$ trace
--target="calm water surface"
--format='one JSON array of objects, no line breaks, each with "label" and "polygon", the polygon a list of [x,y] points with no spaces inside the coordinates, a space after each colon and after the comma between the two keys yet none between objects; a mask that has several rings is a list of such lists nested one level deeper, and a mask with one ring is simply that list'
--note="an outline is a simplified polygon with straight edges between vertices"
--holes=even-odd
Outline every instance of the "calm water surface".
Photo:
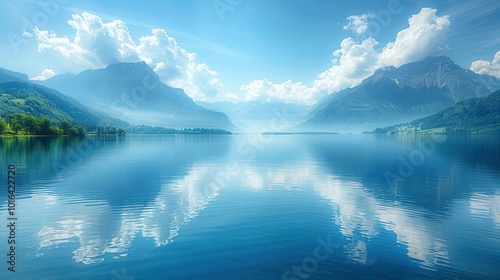
[{"label": "calm water surface", "polygon": [[[335,279],[499,279],[500,261],[500,136],[438,137],[351,135],[213,135],[140,136],[128,135],[123,138],[32,138],[24,139],[0,138],[0,166],[2,177],[0,198],[0,279]],[[16,165],[16,273],[8,272],[7,169],[9,164]]]}]

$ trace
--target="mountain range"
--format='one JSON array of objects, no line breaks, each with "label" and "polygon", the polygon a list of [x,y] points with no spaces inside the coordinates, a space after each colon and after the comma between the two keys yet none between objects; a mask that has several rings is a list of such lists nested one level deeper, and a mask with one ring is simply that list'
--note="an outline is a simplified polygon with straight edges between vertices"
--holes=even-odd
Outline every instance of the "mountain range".
[{"label": "mountain range", "polygon": [[500,81],[494,77],[485,75],[480,75],[460,67],[444,56],[430,57],[424,60],[403,65],[398,68],[392,67],[377,70],[372,76],[366,79],[359,85],[330,95],[321,102],[306,116],[306,121],[293,129],[298,130],[323,131],[362,131],[409,121],[431,115],[450,107],[459,102],[470,98],[485,96],[500,88]]},{"label": "mountain range", "polygon": [[[464,101],[487,96],[500,88],[500,80],[491,76],[478,74],[460,67],[444,56],[438,56],[396,67],[381,68],[359,85],[329,95],[312,108],[305,105],[270,102],[195,102],[182,90],[164,84],[153,70],[145,63],[116,63],[102,69],[84,71],[79,74],[64,74],[55,76],[45,81],[35,83],[29,80],[27,75],[0,68],[0,117],[16,112],[48,117],[54,122],[65,120],[86,126],[99,124],[104,119],[110,120],[110,124],[124,128],[134,125],[144,125],[171,128],[210,128],[254,132],[258,129],[267,129],[274,118],[285,119],[292,131],[315,132],[357,132],[404,123],[430,116]],[[478,106],[471,106],[476,110],[480,110]]]},{"label": "mountain range", "polygon": [[106,112],[132,124],[136,124],[174,128],[210,128],[233,129],[234,125],[225,114],[209,110],[196,104],[183,90],[165,85],[154,71],[143,62],[136,63],[123,63],[113,64],[103,69],[82,71],[79,75],[67,74],[59,75],[39,83],[55,89],[75,99],[87,107]]}]

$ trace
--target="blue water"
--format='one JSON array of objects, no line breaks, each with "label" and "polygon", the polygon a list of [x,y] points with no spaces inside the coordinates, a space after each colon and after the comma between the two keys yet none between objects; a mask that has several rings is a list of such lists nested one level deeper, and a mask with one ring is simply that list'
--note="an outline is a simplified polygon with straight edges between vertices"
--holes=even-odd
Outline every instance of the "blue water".
[{"label": "blue water", "polygon": [[[120,138],[0,138],[0,166],[2,177],[0,200],[0,279],[337,279],[499,279],[500,259],[500,136],[386,136],[364,135],[187,135],[143,136],[128,135]],[[8,272],[7,171],[9,163],[16,166],[16,272]]]}]

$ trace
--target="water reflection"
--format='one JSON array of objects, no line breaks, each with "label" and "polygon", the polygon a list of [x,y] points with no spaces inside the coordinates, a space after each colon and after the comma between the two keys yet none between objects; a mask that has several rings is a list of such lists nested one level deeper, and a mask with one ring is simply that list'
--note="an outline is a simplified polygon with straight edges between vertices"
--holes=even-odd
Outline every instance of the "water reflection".
[{"label": "water reflection", "polygon": [[[288,167],[257,167],[250,165],[244,168],[242,184],[257,190],[270,190],[278,186],[283,186],[290,190],[296,187],[311,186],[323,198],[332,204],[333,222],[339,226],[341,234],[350,241],[344,248],[346,257],[357,263],[370,264],[374,261],[369,251],[371,240],[391,232],[395,234],[395,241],[405,247],[407,256],[424,269],[435,270],[439,267],[450,267],[452,258],[455,269],[463,270],[468,274],[479,273],[469,264],[494,266],[493,261],[482,258],[486,254],[500,253],[500,239],[493,237],[498,235],[498,223],[499,203],[497,194],[481,194],[473,192],[479,188],[487,191],[498,190],[499,177],[497,172],[499,151],[497,138],[488,136],[472,139],[451,139],[437,146],[435,153],[431,154],[402,185],[397,195],[387,195],[388,186],[383,175],[385,171],[394,169],[394,159],[401,155],[409,155],[423,139],[415,138],[398,139],[362,138],[347,139],[341,138],[324,140],[316,138],[304,140],[310,148],[311,162],[301,163],[302,158],[290,162]],[[481,252],[477,258],[470,258],[465,250],[463,238],[455,235],[475,216],[484,221],[493,221],[495,229],[487,224],[473,231],[471,240],[476,252]],[[462,212],[464,199],[469,202],[471,216],[465,216]],[[465,145],[462,140],[472,147],[466,152],[449,153]],[[384,241],[388,247],[391,241],[384,237]],[[294,150],[288,146],[284,150]]]},{"label": "water reflection", "polygon": [[496,227],[500,228],[500,191],[495,194],[491,194],[475,193],[471,196],[469,203],[470,208],[470,213],[474,216],[487,221],[490,220],[495,223]]},{"label": "water reflection", "polygon": [[[36,205],[50,205],[50,211],[54,213],[64,213],[64,217],[54,216],[45,218],[42,229],[38,231],[37,236],[39,240],[39,253],[43,253],[45,249],[56,248],[63,243],[73,243],[78,244],[78,248],[72,252],[75,261],[90,264],[104,261],[107,253],[114,259],[126,256],[129,249],[137,236],[153,239],[155,246],[162,246],[168,244],[178,233],[180,228],[188,222],[207,206],[209,202],[217,198],[219,189],[213,182],[211,175],[215,169],[208,166],[194,166],[185,177],[164,184],[153,200],[143,207],[129,207],[125,209],[115,209],[105,200],[88,200],[74,199],[77,203],[67,203],[73,199],[53,196],[35,194],[25,204]],[[207,184],[211,184],[207,189]]]},{"label": "water reflection", "polygon": [[[445,226],[444,221],[424,218],[426,216],[432,216],[432,212],[405,206],[400,203],[391,202],[376,198],[366,189],[362,183],[337,176],[323,173],[320,169],[311,164],[304,166],[293,166],[281,169],[271,168],[257,169],[250,166],[245,166],[244,171],[245,176],[241,179],[244,186],[259,190],[270,190],[279,186],[285,186],[298,188],[310,186],[325,200],[332,204],[332,221],[340,227],[341,234],[351,242],[344,247],[348,258],[358,263],[369,264],[373,261],[369,257],[369,245],[370,239],[376,238],[382,230],[395,232],[397,242],[406,246],[408,257],[418,261],[423,268],[433,268],[437,262],[442,266],[448,262],[447,242],[436,235],[435,229]],[[262,182],[266,183],[267,189]]]},{"label": "water reflection", "polygon": [[[189,136],[163,137],[145,140],[131,136],[125,143],[114,137],[87,140],[63,138],[40,138],[2,139],[2,163],[7,162],[7,158],[12,159],[18,168],[18,186],[24,187],[18,192],[28,197],[23,199],[23,207],[18,209],[18,214],[31,229],[36,231],[38,246],[35,256],[43,256],[48,249],[55,249],[65,245],[75,248],[72,252],[74,261],[89,264],[103,262],[107,253],[114,258],[125,257],[136,235],[153,239],[156,246],[166,245],[177,235],[179,229],[218,196],[219,187],[215,185],[212,175],[216,167],[195,162],[210,162],[211,158],[224,155],[228,146],[228,139],[223,136],[215,138],[200,136],[195,139]],[[66,160],[67,156],[83,150],[90,151],[68,165]],[[47,182],[44,188],[31,188],[35,182]],[[41,181],[39,177],[31,178],[26,175],[38,175],[53,179]],[[52,167],[57,164],[57,173]],[[6,203],[0,210],[5,210]]]},{"label": "water reflection", "polygon": [[[187,231],[212,232],[206,229],[196,229],[195,224],[211,227],[213,216],[202,216],[211,209],[220,209],[218,215],[229,215],[247,203],[256,208],[263,206],[248,198],[248,193],[281,193],[300,198],[306,193],[315,194],[319,199],[313,203],[326,205],[327,213],[311,213],[316,216],[326,215],[337,234],[343,240],[342,257],[356,265],[375,267],[380,260],[392,258],[403,264],[407,262],[429,271],[452,268],[467,275],[478,274],[491,275],[489,270],[478,272],[473,269],[479,265],[495,267],[494,257],[500,254],[500,183],[496,162],[490,158],[499,156],[487,141],[478,143],[489,148],[475,148],[477,153],[449,153],[450,147],[464,147],[451,140],[438,147],[394,193],[385,181],[384,172],[393,169],[399,155],[408,155],[418,144],[418,139],[400,141],[396,138],[383,139],[369,136],[277,137],[253,158],[249,159],[237,154],[241,137],[182,137],[132,138],[121,141],[97,141],[91,152],[76,164],[63,168],[64,177],[50,171],[53,163],[63,161],[69,153],[86,144],[78,141],[69,143],[63,139],[30,143],[2,140],[2,163],[13,157],[20,166],[40,172],[20,177],[22,204],[17,215],[23,218],[27,256],[46,257],[52,251],[68,252],[74,262],[89,266],[129,258],[134,247],[141,246],[140,251],[154,253],[156,248],[167,248]],[[224,184],[220,184],[216,177],[233,159],[238,163],[238,173]],[[257,233],[264,237],[273,229],[235,222],[242,232],[252,226],[257,227]],[[302,205],[295,205],[306,214],[297,213],[296,221],[307,219],[310,214]],[[227,193],[234,194],[232,203],[218,201]],[[273,238],[268,246],[291,246]],[[294,231],[294,220],[286,221]],[[4,203],[0,209],[3,216],[6,208]],[[472,251],[477,258],[469,258]],[[1,229],[0,234],[5,235],[5,229]]]}]

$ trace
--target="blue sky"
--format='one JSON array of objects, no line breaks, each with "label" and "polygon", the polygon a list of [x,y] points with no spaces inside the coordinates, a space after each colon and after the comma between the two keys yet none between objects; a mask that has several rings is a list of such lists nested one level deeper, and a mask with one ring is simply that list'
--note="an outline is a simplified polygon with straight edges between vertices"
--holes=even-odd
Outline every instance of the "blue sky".
[{"label": "blue sky", "polygon": [[358,84],[380,67],[397,66],[433,55],[446,55],[461,66],[479,73],[500,76],[500,0],[424,1],[384,0],[380,1],[232,0],[134,1],[16,0],[0,0],[2,34],[0,45],[2,51],[0,67],[29,74],[30,78],[41,79],[67,72],[77,73],[90,68],[104,68],[110,63],[144,61],[155,70],[163,81],[172,86],[183,88],[193,99],[211,101],[229,101],[254,100],[313,104],[328,94]]}]

